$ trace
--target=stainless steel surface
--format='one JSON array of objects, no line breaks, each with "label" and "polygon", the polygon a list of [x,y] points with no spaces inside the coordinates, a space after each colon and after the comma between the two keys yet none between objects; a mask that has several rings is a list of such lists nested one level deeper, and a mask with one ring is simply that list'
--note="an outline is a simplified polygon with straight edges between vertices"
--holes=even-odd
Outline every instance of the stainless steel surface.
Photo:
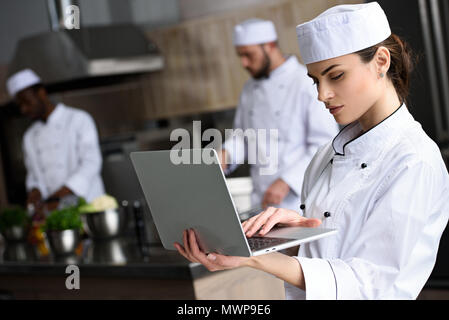
[{"label": "stainless steel surface", "polygon": [[49,231],[45,232],[52,253],[56,255],[64,255],[73,253],[77,247],[80,241],[80,234],[79,230],[75,229],[67,229],[69,230],[55,231]]},{"label": "stainless steel surface", "polygon": [[[444,109],[448,111],[449,97],[446,89],[449,82],[446,71],[447,69],[447,63],[445,55],[444,41],[443,37],[441,20],[439,14],[440,9],[437,1],[419,0],[419,6],[420,20],[422,27],[423,40],[426,53],[425,55],[428,71],[428,78],[430,82],[430,93],[431,103],[434,113],[434,120],[438,142],[447,141],[449,137],[449,129],[445,124],[449,119],[443,120],[445,115],[449,118],[449,112],[443,112]],[[439,75],[439,70],[442,70]]]},{"label": "stainless steel surface", "polygon": [[40,76],[45,85],[60,85],[72,81],[106,76],[130,74],[155,71],[161,70],[164,66],[164,60],[157,46],[147,38],[142,29],[135,25],[130,24],[126,25],[83,26],[79,29],[63,30],[31,35],[20,39],[17,44],[14,55],[8,67],[8,76],[25,68],[31,68]]},{"label": "stainless steel surface", "polygon": [[115,237],[120,235],[124,229],[127,223],[127,216],[126,211],[121,208],[118,209],[82,214],[81,217],[83,224],[85,230],[89,236],[94,239],[99,239],[106,238]]},{"label": "stainless steel surface", "polygon": [[3,235],[6,241],[24,241],[26,240],[29,229],[28,227],[22,226],[13,226],[2,231],[2,235]]},{"label": "stainless steel surface", "polygon": [[33,246],[26,242],[8,242],[5,247],[3,254],[3,259],[6,261],[13,261],[17,262],[32,261],[36,259],[35,252]]},{"label": "stainless steel surface", "polygon": [[110,239],[106,240],[99,240],[93,241],[88,245],[86,250],[85,257],[86,261],[93,263],[108,263],[117,265],[126,264],[129,258],[129,252],[127,251],[126,244],[122,239]]},{"label": "stainless steel surface", "polygon": [[66,9],[71,5],[78,5],[78,1],[72,0],[47,0],[47,5],[49,16],[49,20],[52,31],[57,31],[66,27],[64,23],[66,19],[70,17],[70,10]]}]

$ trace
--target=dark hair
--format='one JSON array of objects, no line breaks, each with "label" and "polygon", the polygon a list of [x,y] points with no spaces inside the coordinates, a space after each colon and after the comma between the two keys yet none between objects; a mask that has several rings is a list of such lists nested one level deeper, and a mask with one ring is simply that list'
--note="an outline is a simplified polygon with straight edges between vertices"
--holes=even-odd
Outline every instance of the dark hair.
[{"label": "dark hair", "polygon": [[43,84],[42,83],[39,83],[35,84],[30,87],[28,87],[36,92],[40,89],[43,88],[45,88]]},{"label": "dark hair", "polygon": [[374,46],[356,52],[361,58],[363,62],[367,63],[372,60],[379,47],[386,47],[390,52],[391,60],[389,69],[386,76],[391,80],[393,84],[401,102],[406,102],[406,99],[409,93],[410,81],[410,75],[417,61],[417,59],[408,44],[398,36],[394,34],[390,34],[392,35],[382,42]]}]

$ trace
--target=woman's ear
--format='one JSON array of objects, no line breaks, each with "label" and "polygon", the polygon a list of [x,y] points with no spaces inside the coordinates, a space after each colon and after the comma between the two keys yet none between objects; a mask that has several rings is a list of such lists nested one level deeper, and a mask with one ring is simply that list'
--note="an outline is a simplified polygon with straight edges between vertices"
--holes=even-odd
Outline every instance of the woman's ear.
[{"label": "woman's ear", "polygon": [[377,49],[374,59],[378,75],[381,78],[385,76],[389,70],[391,59],[390,51],[385,47],[382,46]]}]

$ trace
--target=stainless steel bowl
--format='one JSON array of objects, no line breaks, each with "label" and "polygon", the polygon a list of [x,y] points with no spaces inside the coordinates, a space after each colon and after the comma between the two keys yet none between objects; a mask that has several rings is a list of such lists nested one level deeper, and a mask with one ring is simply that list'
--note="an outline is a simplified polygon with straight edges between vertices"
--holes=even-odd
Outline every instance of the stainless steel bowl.
[{"label": "stainless steel bowl", "polygon": [[103,263],[114,264],[119,265],[126,264],[128,257],[130,253],[128,249],[124,240],[119,238],[113,238],[115,239],[98,240],[92,241],[86,250],[86,261],[94,263]]},{"label": "stainless steel bowl", "polygon": [[29,231],[29,227],[27,226],[13,226],[11,227],[6,229],[2,231],[2,235],[3,235],[6,241],[25,241],[27,237]]},{"label": "stainless steel bowl", "polygon": [[8,242],[5,247],[3,255],[3,259],[6,261],[14,261],[18,262],[18,261],[22,262],[22,261],[26,262],[35,261],[36,257],[34,251],[34,249],[32,245],[26,242]]},{"label": "stainless steel bowl", "polygon": [[66,229],[68,230],[48,231],[45,232],[52,253],[56,255],[64,255],[73,253],[77,247],[80,241],[80,231],[77,229]]},{"label": "stainless steel bowl", "polygon": [[85,213],[81,215],[81,218],[83,223],[84,229],[89,236],[90,237],[96,239],[102,239],[115,237],[120,235],[124,229],[126,225],[126,211],[120,208],[118,209],[112,209],[104,211],[89,213]]}]

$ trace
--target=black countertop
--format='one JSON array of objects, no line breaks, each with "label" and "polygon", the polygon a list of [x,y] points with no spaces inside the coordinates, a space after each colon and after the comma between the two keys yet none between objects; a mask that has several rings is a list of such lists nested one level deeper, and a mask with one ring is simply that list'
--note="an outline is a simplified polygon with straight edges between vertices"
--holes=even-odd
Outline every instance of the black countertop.
[{"label": "black countertop", "polygon": [[77,265],[84,276],[119,277],[147,277],[157,279],[194,279],[210,273],[202,265],[195,263],[190,263],[176,251],[165,250],[161,245],[150,245],[146,247],[146,254],[143,253],[134,237],[127,236],[117,238],[102,240],[83,239],[76,252],[70,255],[58,256],[51,253],[43,256],[37,246],[24,242],[6,242],[1,238],[0,243],[0,276],[11,275],[60,275],[68,265]]}]

